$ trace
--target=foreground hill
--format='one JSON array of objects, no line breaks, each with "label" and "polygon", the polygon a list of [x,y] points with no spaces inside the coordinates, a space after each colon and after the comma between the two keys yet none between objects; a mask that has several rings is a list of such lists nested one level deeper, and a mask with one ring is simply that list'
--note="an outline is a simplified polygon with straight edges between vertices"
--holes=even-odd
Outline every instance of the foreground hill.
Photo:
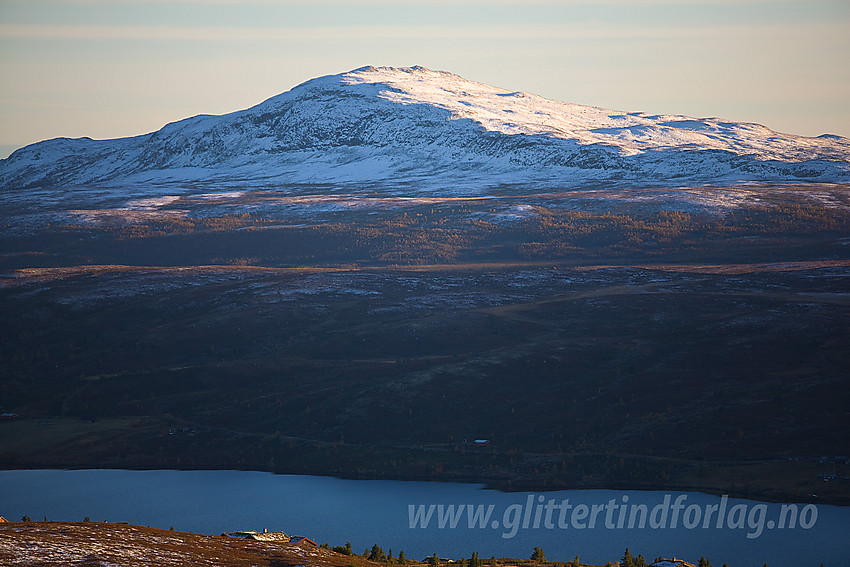
[{"label": "foreground hill", "polygon": [[[364,556],[348,555],[316,546],[312,542],[286,543],[197,534],[117,523],[69,522],[1,522],[0,527],[0,563],[8,567],[39,566],[60,566],[103,567],[119,565],[123,567],[179,567],[187,566],[270,567],[386,567],[392,564],[420,567],[431,563],[396,559],[371,561]],[[494,557],[488,560],[478,560],[479,567],[565,567],[574,563],[564,563]],[[682,560],[660,558],[649,567],[695,567]],[[438,559],[436,567],[454,564],[452,560]]]},{"label": "foreground hill", "polygon": [[146,566],[246,566],[278,567],[299,565],[313,567],[373,566],[377,564],[358,557],[350,557],[307,543],[285,543],[196,534],[116,523],[74,522],[15,522],[0,524],[0,564],[7,566],[81,566],[92,567],[120,565],[124,567]]},{"label": "foreground hill", "polygon": [[781,134],[757,124],[737,123],[715,118],[696,119],[684,116],[629,113],[548,100],[532,94],[509,91],[467,80],[454,74],[422,68],[366,68],[314,79],[249,109],[220,116],[197,116],[167,125],[151,134],[114,140],[54,139],[27,146],[0,163],[0,188],[13,189],[105,183],[112,186],[135,182],[165,181],[263,185],[285,183],[401,183],[417,189],[435,189],[442,192],[517,183],[564,187],[602,180],[671,186],[726,181],[814,181],[841,182],[850,180],[850,140],[828,135],[812,138]]}]

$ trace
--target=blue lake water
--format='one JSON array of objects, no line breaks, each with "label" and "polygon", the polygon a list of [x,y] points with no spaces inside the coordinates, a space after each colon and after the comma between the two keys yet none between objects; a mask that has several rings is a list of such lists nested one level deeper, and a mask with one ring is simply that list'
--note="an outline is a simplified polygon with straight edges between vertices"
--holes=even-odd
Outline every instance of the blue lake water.
[{"label": "blue lake water", "polygon": [[[850,555],[850,507],[799,504],[788,506],[712,496],[699,493],[590,490],[525,493],[502,493],[471,484],[420,482],[343,480],[334,478],[233,471],[22,470],[0,472],[0,515],[17,521],[25,514],[34,519],[81,521],[86,515],[93,521],[124,521],[141,525],[212,534],[245,529],[282,531],[337,545],[350,540],[358,553],[375,543],[418,559],[436,553],[442,557],[469,557],[474,550],[482,556],[529,557],[535,545],[543,548],[549,560],[570,560],[578,553],[583,562],[602,564],[620,558],[626,546],[650,560],[658,556],[683,558],[695,564],[702,554],[718,567],[725,562],[731,567],[744,566],[845,566]],[[427,527],[421,526],[431,510]],[[470,528],[470,511],[475,521]]]}]

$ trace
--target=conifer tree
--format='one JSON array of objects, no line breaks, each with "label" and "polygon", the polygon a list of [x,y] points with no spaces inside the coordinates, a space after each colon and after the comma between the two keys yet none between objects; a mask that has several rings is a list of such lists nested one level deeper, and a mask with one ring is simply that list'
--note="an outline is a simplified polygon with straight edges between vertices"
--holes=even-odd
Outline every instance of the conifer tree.
[{"label": "conifer tree", "polygon": [[387,556],[383,550],[378,544],[374,544],[368,557],[369,560],[383,562],[387,560]]}]

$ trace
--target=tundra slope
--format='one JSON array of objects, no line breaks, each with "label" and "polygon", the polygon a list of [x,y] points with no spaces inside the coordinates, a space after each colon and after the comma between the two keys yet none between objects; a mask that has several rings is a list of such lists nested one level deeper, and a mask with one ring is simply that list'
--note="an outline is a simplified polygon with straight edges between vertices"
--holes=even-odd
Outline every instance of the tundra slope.
[{"label": "tundra slope", "polygon": [[406,190],[486,193],[495,186],[518,183],[540,187],[577,187],[602,180],[675,187],[688,184],[811,181],[837,183],[850,181],[850,139],[827,135],[811,138],[777,133],[758,124],[736,123],[719,119],[623,112],[548,100],[532,94],[513,92],[467,80],[451,73],[421,68],[364,67],[347,73],[315,78],[249,109],[219,116],[200,115],[167,125],[158,131],[135,137],[107,140],[57,138],[24,147],[0,162],[0,188],[6,190],[99,184],[114,187],[134,183],[165,182],[263,186],[290,183],[403,184]]}]

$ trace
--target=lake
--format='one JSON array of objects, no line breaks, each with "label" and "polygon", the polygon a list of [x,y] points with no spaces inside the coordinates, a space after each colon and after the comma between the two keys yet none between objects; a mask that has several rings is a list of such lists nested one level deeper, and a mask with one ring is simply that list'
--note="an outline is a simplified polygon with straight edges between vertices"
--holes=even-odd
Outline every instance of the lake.
[{"label": "lake", "polygon": [[474,550],[482,556],[529,557],[535,545],[543,548],[549,560],[567,561],[579,554],[583,562],[601,564],[619,559],[626,547],[652,561],[656,556],[681,558],[696,564],[702,554],[715,565],[754,566],[846,565],[850,549],[850,507],[803,504],[782,505],[727,498],[692,492],[657,492],[594,490],[510,493],[489,490],[476,484],[356,480],[237,471],[20,470],[0,472],[0,515],[17,521],[25,514],[34,519],[111,521],[211,534],[246,529],[281,531],[337,546],[351,540],[356,553],[377,544],[417,559],[436,553],[442,557],[469,557]]}]

